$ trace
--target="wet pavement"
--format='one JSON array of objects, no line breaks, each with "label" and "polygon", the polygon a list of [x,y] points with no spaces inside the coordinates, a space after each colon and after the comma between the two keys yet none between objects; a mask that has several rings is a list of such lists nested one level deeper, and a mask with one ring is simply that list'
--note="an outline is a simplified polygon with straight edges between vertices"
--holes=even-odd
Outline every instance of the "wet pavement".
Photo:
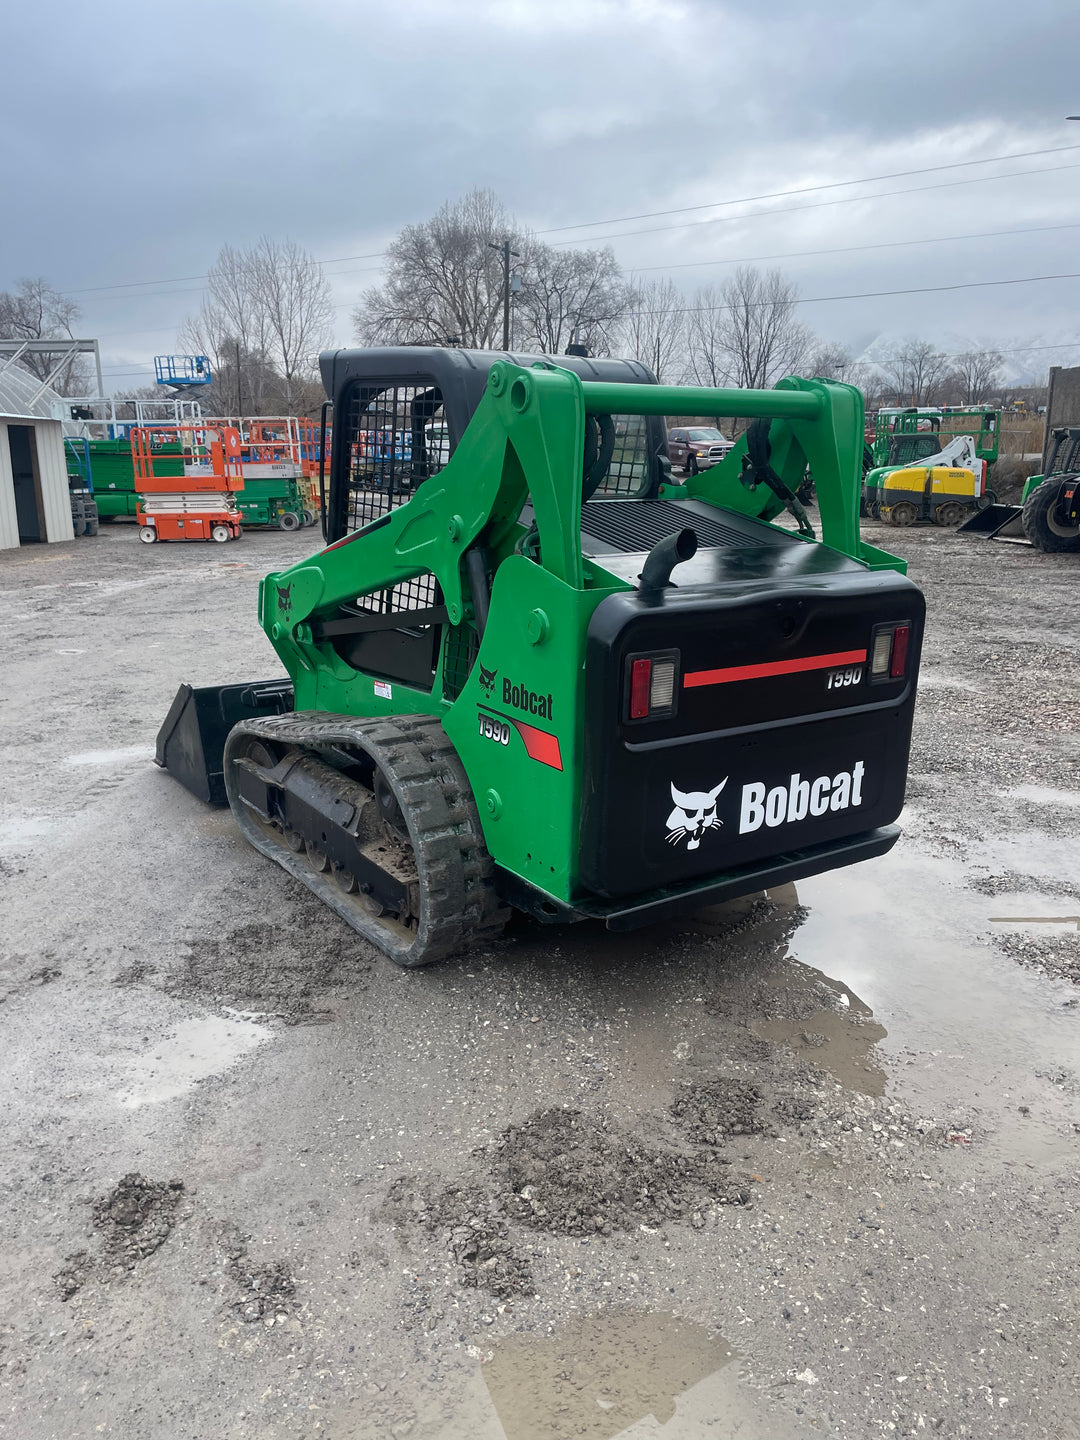
[{"label": "wet pavement", "polygon": [[[1076,1173],[1080,1141],[1080,992],[1071,969],[1078,935],[1076,717],[1080,695],[1075,636],[1050,629],[1053,606],[1076,583],[1052,557],[994,556],[938,532],[903,535],[932,612],[904,838],[890,856],[630,936],[519,924],[497,945],[420,973],[399,973],[151,764],[153,738],[179,678],[204,684],[277,672],[253,622],[256,579],[310,543],[306,536],[244,536],[242,563],[195,547],[140,547],[119,528],[79,544],[0,561],[5,627],[5,793],[0,815],[0,1216],[0,1435],[27,1440],[107,1435],[268,1437],[653,1437],[803,1440],[812,1435],[1070,1436],[1080,1430]],[[974,585],[982,598],[977,647],[962,627]]]}]

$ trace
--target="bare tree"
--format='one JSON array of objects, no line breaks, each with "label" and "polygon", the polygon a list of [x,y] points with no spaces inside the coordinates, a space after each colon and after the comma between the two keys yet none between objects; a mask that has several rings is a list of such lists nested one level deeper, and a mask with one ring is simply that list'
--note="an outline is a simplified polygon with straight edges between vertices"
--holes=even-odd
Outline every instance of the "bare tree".
[{"label": "bare tree", "polygon": [[548,354],[560,355],[571,341],[585,345],[590,354],[609,354],[613,341],[632,299],[633,292],[623,280],[621,270],[609,246],[598,250],[558,248],[529,239],[524,246],[521,289],[517,307],[517,339],[522,348],[535,349]]},{"label": "bare tree", "polygon": [[428,221],[406,227],[387,247],[387,277],[383,285],[367,289],[353,313],[354,330],[361,343],[415,343],[444,344],[450,341],[477,348],[490,348],[501,340],[503,293],[503,260],[497,249],[508,238],[515,249],[523,249],[523,235],[492,191],[476,189],[455,203],[447,203]]},{"label": "bare tree", "polygon": [[493,348],[502,344],[504,282],[502,246],[508,239],[517,256],[521,284],[514,310],[514,346],[558,354],[575,338],[595,353],[604,353],[631,299],[611,249],[587,250],[549,246],[528,235],[490,190],[474,190],[457,202],[447,202],[429,221],[406,227],[387,248],[387,278],[382,285],[367,289],[353,315],[355,334],[362,343],[437,344],[456,343],[475,348]]},{"label": "bare tree", "polygon": [[975,404],[983,402],[1000,387],[1002,354],[993,349],[966,351],[954,357],[952,362],[954,378],[962,397],[962,403]]},{"label": "bare tree", "polygon": [[853,368],[853,359],[847,348],[836,342],[823,342],[813,352],[808,363],[809,373],[820,378],[847,381]]},{"label": "bare tree", "polygon": [[688,367],[686,317],[682,294],[671,279],[650,279],[635,289],[621,329],[621,350],[627,355],[650,367],[659,380],[677,381],[683,378]]},{"label": "bare tree", "polygon": [[727,343],[727,311],[721,290],[712,284],[696,290],[686,317],[688,364],[690,377],[699,385],[719,388],[729,384],[731,379],[730,355]]},{"label": "bare tree", "polygon": [[333,312],[328,284],[320,268],[299,245],[292,241],[275,242],[264,236],[253,253],[258,297],[265,327],[264,344],[270,362],[281,377],[285,408],[291,413],[312,372],[311,355],[323,347],[329,339]]},{"label": "bare tree", "polygon": [[763,272],[751,267],[742,267],[719,289],[709,286],[696,292],[689,319],[691,372],[699,383],[714,385],[732,384],[740,388],[768,388],[784,375],[805,370],[815,340],[812,331],[796,319],[797,289],[777,270]]},{"label": "bare tree", "polygon": [[306,406],[314,367],[310,357],[329,341],[332,313],[329,286],[317,261],[293,241],[277,242],[264,236],[254,247],[242,251],[226,244],[208,274],[208,297],[199,314],[185,322],[178,335],[179,346],[210,356],[218,379],[206,401],[230,413],[255,414],[297,409],[302,399]]},{"label": "bare tree", "polygon": [[949,372],[949,357],[930,342],[911,338],[903,344],[896,355],[880,362],[881,368],[893,391],[897,405],[929,405],[936,401]]},{"label": "bare tree", "polygon": [[739,388],[767,388],[784,375],[799,372],[805,368],[814,340],[812,331],[796,319],[797,288],[777,270],[762,272],[753,267],[740,267],[721,290],[727,309],[725,318],[727,343],[732,379]]},{"label": "bare tree", "polygon": [[[44,277],[19,279],[13,291],[0,291],[0,338],[23,340],[75,339],[72,326],[81,314],[79,306],[52,287]],[[90,375],[84,363],[77,357],[50,384],[58,393],[66,395],[86,394],[91,387]],[[56,355],[26,354],[17,362],[41,381],[45,380],[56,362]]]}]

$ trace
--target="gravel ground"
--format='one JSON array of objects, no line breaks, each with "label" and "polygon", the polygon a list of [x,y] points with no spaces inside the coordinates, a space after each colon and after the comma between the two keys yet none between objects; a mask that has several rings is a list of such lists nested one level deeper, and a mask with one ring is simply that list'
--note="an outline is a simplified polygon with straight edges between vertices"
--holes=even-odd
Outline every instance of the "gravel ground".
[{"label": "gravel ground", "polygon": [[1,555],[5,791],[0,818],[0,1434],[20,1440],[312,1437],[679,1437],[917,1436],[1070,1437],[1080,1432],[1080,1231],[1074,1186],[1080,1136],[1079,639],[1074,622],[1080,561],[926,530],[866,526],[867,538],[907,556],[930,612],[903,841],[883,859],[629,936],[517,924],[499,944],[424,972],[400,973],[151,763],[153,739],[179,679],[205,685],[281,673],[254,620],[258,577],[307,553],[312,535],[247,534],[237,546],[139,546],[131,528],[105,528],[96,540]]}]

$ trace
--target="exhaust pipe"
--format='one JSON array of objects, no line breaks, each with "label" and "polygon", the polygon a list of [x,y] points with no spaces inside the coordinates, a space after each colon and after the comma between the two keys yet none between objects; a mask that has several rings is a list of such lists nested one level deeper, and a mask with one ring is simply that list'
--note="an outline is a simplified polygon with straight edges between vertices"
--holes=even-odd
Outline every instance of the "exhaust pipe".
[{"label": "exhaust pipe", "polygon": [[649,553],[639,577],[639,589],[643,592],[656,592],[671,583],[671,574],[675,566],[693,558],[698,548],[698,540],[694,529],[687,527],[660,540]]}]

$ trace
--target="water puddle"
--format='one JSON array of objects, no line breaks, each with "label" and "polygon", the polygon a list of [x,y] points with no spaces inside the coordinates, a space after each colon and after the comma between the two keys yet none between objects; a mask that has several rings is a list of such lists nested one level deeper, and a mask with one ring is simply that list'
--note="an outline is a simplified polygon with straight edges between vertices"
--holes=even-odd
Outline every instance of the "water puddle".
[{"label": "water puddle", "polygon": [[47,836],[53,829],[56,822],[43,817],[25,816],[12,816],[0,822],[0,850],[24,850],[32,847],[33,842]]},{"label": "water puddle", "polygon": [[[985,895],[963,884],[968,872],[960,865],[900,847],[884,858],[801,882],[799,889],[810,914],[791,940],[791,951],[802,963],[821,967],[851,991],[889,1032],[878,1041],[890,1064],[890,1085],[906,1104],[946,1120],[966,1107],[978,1113],[994,1137],[986,1148],[1008,1162],[1036,1163],[1053,1155],[1076,1154],[1076,1104],[1066,1090],[1044,1078],[1057,1072],[1080,1076],[1080,1025],[1075,1007],[1076,987],[1019,965],[991,943],[996,924],[1051,926],[1075,923],[1075,902],[1048,897]],[[1011,863],[989,865],[996,874],[1008,869],[1038,875],[1042,851],[1053,838],[1032,833],[996,838],[993,848]],[[830,1038],[830,1031],[806,1019],[793,1029]],[[809,1046],[803,1058],[815,1060],[814,1048]],[[766,1021],[759,1032],[770,1039]]]},{"label": "water puddle", "polygon": [[115,749],[90,751],[67,757],[65,764],[73,766],[103,766],[127,763],[132,761],[152,758],[155,752],[151,746],[132,746]]},{"label": "water puddle", "polygon": [[756,1021],[751,1028],[759,1038],[787,1047],[802,1059],[825,1071],[847,1089],[875,1097],[883,1095],[886,1087],[886,1072],[878,1062],[875,1047],[888,1036],[888,1031],[874,1019],[872,1010],[845,986],[818,971],[810,971],[819,986],[836,993],[839,1009],[820,1008],[803,1019],[773,1018]]},{"label": "water puddle", "polygon": [[209,1016],[182,1021],[170,1036],[133,1061],[129,1067],[125,1086],[115,1095],[119,1105],[132,1109],[173,1099],[188,1093],[198,1082],[227,1070],[242,1056],[273,1038],[274,1032],[268,1027],[241,1020]]},{"label": "water puddle", "polygon": [[1007,796],[1039,805],[1073,807],[1080,807],[1080,791],[1063,790],[1032,785],[1023,785],[1006,792]]},{"label": "water puddle", "polygon": [[759,1440],[798,1440],[815,1432],[768,1418],[761,1399],[740,1382],[735,1352],[722,1338],[704,1326],[673,1315],[631,1310],[576,1317],[548,1336],[514,1335],[497,1342],[482,1372],[506,1440],[611,1440],[615,1437],[669,1437],[673,1440]]},{"label": "water puddle", "polygon": [[970,848],[971,863],[992,872],[1015,872],[1052,881],[1060,881],[1062,874],[1062,840],[1041,830],[1016,831],[1007,835],[972,840]]}]

